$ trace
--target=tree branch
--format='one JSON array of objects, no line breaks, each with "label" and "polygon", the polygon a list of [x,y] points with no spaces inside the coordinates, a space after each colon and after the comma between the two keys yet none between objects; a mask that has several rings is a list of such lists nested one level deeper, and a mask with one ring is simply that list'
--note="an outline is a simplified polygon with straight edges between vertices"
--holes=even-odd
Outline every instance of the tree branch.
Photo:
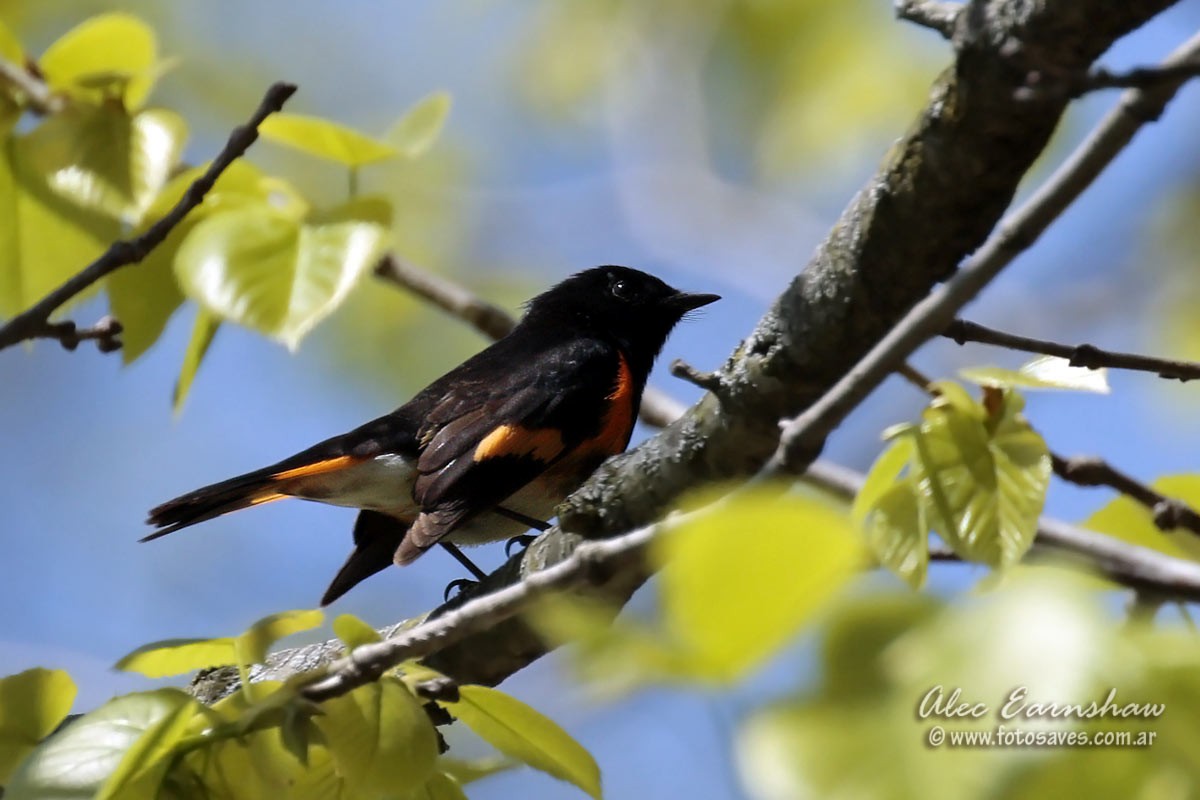
[{"label": "tree branch", "polygon": [[47,115],[61,112],[66,106],[64,98],[54,93],[46,82],[25,68],[0,57],[0,78],[19,91],[29,109],[40,115]]},{"label": "tree branch", "polygon": [[1200,535],[1200,515],[1187,504],[1180,500],[1167,497],[1115,468],[1101,458],[1079,456],[1066,458],[1051,452],[1052,465],[1055,473],[1062,479],[1083,487],[1108,486],[1129,497],[1151,511],[1155,525],[1161,530],[1166,531],[1182,528]]},{"label": "tree branch", "polygon": [[515,320],[506,312],[497,306],[485,301],[466,288],[447,279],[421,269],[394,254],[388,254],[380,261],[375,270],[376,275],[429,302],[451,315],[463,320],[491,339],[500,339],[507,335],[515,325]]},{"label": "tree branch", "polygon": [[941,335],[961,345],[972,342],[998,346],[1019,351],[1056,356],[1068,359],[1071,365],[1091,369],[1110,368],[1150,372],[1166,379],[1185,381],[1200,378],[1200,363],[1188,361],[1174,360],[1101,349],[1091,344],[1070,345],[1008,333],[986,327],[966,320],[956,319]]},{"label": "tree branch", "polygon": [[[491,339],[500,339],[509,333],[517,321],[501,308],[482,299],[465,287],[448,279],[423,270],[394,254],[387,254],[374,269],[377,276],[427,301],[449,314],[463,320]],[[663,392],[647,387],[644,391],[639,418],[648,426],[661,428],[678,418],[684,412],[684,406]]]},{"label": "tree branch", "polygon": [[121,267],[140,262],[167,237],[191,210],[201,203],[223,171],[247,150],[258,137],[258,127],[265,118],[281,108],[296,90],[294,85],[280,82],[271,86],[249,121],[232,131],[225,146],[202,175],[195,180],[175,206],[143,234],[133,239],[114,242],[101,256],[29,309],[15,317],[0,329],[0,350],[33,338],[53,338],[65,341],[55,330],[54,324],[49,321],[52,314],[84,290]]},{"label": "tree branch", "polygon": [[1057,94],[1074,98],[1089,92],[1117,88],[1151,88],[1159,84],[1185,81],[1200,76],[1200,57],[1158,66],[1136,68],[1122,72],[1114,72],[1104,68],[1098,68],[1085,73],[1058,75],[1034,71],[1026,77],[1026,86],[1018,91],[1018,96],[1028,99],[1041,94]]},{"label": "tree branch", "polygon": [[[966,260],[950,280],[911,309],[901,321],[824,396],[785,426],[778,448],[767,467],[768,473],[784,469],[799,473],[821,452],[826,436],[891,373],[925,341],[948,328],[956,313],[1019,254],[1032,245],[1053,221],[1086,189],[1147,121],[1156,120],[1184,80],[1178,79],[1145,89],[1130,90],[1078,148],[1020,209],[1010,215],[988,241],[972,256]],[[1167,66],[1195,58],[1200,52],[1200,33],[1173,54],[1166,62]]]},{"label": "tree branch", "polygon": [[934,30],[948,40],[952,39],[958,18],[965,8],[964,4],[939,0],[895,0],[894,8],[897,18]]}]

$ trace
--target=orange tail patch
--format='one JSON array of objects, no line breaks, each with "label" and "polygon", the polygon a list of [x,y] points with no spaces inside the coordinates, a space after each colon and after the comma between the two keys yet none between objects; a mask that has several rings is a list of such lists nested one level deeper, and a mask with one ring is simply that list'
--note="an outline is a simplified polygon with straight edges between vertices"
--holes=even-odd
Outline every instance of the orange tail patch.
[{"label": "orange tail patch", "polygon": [[[276,473],[271,476],[272,480],[279,481],[324,474],[346,468],[360,462],[365,459],[352,456],[340,456]],[[262,500],[261,502],[267,502],[270,500]]]}]

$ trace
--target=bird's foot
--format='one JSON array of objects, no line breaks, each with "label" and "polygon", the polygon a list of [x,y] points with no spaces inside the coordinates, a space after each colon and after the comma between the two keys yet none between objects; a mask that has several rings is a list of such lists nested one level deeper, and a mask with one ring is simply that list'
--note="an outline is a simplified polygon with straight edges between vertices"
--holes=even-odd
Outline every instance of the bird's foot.
[{"label": "bird's foot", "polygon": [[514,548],[520,548],[520,552],[526,549],[536,540],[537,535],[520,535],[508,539],[505,545],[505,554],[506,558],[511,557]]},{"label": "bird's foot", "polygon": [[443,595],[444,602],[449,602],[452,597],[456,597],[477,587],[479,582],[474,580],[466,579],[457,579],[450,582],[445,588]]}]

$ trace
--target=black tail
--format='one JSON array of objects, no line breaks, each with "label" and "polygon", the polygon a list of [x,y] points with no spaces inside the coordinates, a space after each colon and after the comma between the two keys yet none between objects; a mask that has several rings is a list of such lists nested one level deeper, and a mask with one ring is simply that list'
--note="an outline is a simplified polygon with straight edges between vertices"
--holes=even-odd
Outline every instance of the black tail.
[{"label": "black tail", "polygon": [[392,565],[394,553],[405,538],[409,525],[395,518],[379,512],[364,510],[358,515],[353,534],[355,548],[326,591],[321,601],[322,606],[329,605],[360,582]]},{"label": "black tail", "polygon": [[181,529],[227,513],[274,500],[287,496],[275,490],[276,480],[273,468],[267,468],[204,487],[159,505],[150,511],[147,523],[161,529],[142,538],[141,542],[151,541]]}]

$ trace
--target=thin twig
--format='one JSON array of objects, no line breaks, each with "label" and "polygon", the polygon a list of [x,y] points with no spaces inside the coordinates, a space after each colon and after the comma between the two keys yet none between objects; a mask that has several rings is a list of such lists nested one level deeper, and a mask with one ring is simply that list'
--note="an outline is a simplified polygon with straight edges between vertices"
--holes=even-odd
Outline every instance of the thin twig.
[{"label": "thin twig", "polygon": [[[467,288],[446,278],[426,271],[394,254],[387,254],[376,267],[375,273],[378,277],[418,296],[451,315],[463,320],[491,339],[499,339],[508,334],[518,322],[501,308],[479,297]],[[685,409],[683,405],[669,396],[648,386],[644,391],[639,415],[642,422],[650,426],[663,428],[682,415]]]},{"label": "thin twig", "polygon": [[8,83],[20,92],[27,108],[40,115],[48,115],[60,112],[65,108],[66,102],[64,97],[53,92],[49,85],[27,69],[8,60],[0,58],[0,79]]},{"label": "thin twig", "polygon": [[1149,372],[1166,379],[1186,381],[1200,378],[1200,363],[1188,361],[1172,360],[1143,355],[1102,349],[1090,344],[1070,345],[1013,334],[989,328],[967,320],[957,319],[941,334],[961,345],[967,342],[974,342],[1003,347],[1024,352],[1039,353],[1068,359],[1071,365],[1091,369],[1110,368]]},{"label": "thin twig", "polygon": [[1055,74],[1037,70],[1030,72],[1026,78],[1026,85],[1017,91],[1018,99],[1044,99],[1048,94],[1074,98],[1093,91],[1112,89],[1149,88],[1159,84],[1185,81],[1200,76],[1200,58],[1168,65],[1135,68],[1127,71],[1115,72],[1101,67],[1084,73],[1068,74]]},{"label": "thin twig", "polygon": [[721,376],[715,372],[706,372],[699,370],[681,359],[675,359],[670,366],[670,372],[674,376],[712,393],[720,398],[722,390]]},{"label": "thin twig", "polygon": [[943,2],[939,0],[896,0],[894,8],[897,18],[934,30],[948,40],[952,39],[957,20],[965,5],[959,3]]},{"label": "thin twig", "polygon": [[279,82],[269,88],[260,105],[248,122],[234,129],[224,147],[202,175],[194,181],[175,206],[144,233],[133,239],[114,242],[100,257],[26,311],[16,316],[0,329],[0,350],[26,340],[54,335],[50,316],[63,305],[95,283],[122,267],[139,262],[164,240],[192,209],[201,203],[223,171],[247,150],[258,137],[258,127],[266,117],[280,109],[296,90],[296,85]]},{"label": "thin twig", "polygon": [[[784,426],[778,448],[763,470],[766,475],[783,470],[800,472],[819,455],[827,435],[901,363],[924,342],[948,328],[956,313],[1018,255],[1031,246],[1053,221],[1086,189],[1147,121],[1156,119],[1182,83],[1182,79],[1126,92],[1118,105],[1022,207],[1010,215],[976,253],[965,261],[950,280],[919,303],[842,378],[814,404]],[[1167,66],[1188,61],[1200,55],[1200,34],[1195,35],[1164,62]]]},{"label": "thin twig", "polygon": [[421,269],[394,254],[388,254],[380,261],[375,270],[376,275],[401,287],[452,315],[470,324],[486,336],[493,339],[500,339],[507,335],[517,322],[501,308],[482,299],[466,288],[447,279]]},{"label": "thin twig", "polygon": [[1051,452],[1052,463],[1055,474],[1064,480],[1083,487],[1109,486],[1150,510],[1155,524],[1160,530],[1167,531],[1181,528],[1200,534],[1200,514],[1181,500],[1167,497],[1115,468],[1099,457],[1078,456],[1066,458]]},{"label": "thin twig", "polygon": [[104,316],[91,328],[77,328],[74,322],[69,321],[50,323],[45,331],[39,334],[36,338],[56,339],[67,351],[74,351],[82,341],[95,340],[98,348],[102,352],[115,352],[121,348],[122,343],[118,337],[124,331],[121,323],[112,316]]}]

